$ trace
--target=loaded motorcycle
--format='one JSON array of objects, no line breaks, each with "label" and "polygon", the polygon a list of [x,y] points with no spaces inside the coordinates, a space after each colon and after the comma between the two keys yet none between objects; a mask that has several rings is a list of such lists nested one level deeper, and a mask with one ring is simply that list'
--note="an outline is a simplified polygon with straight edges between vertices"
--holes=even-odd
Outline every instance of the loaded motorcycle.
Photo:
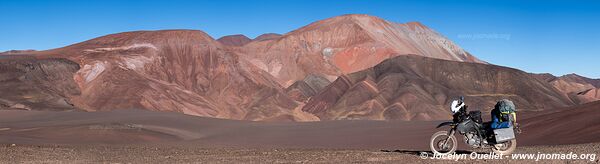
[{"label": "loaded motorcycle", "polygon": [[505,155],[510,155],[516,148],[516,144],[515,131],[520,134],[520,130],[517,123],[513,121],[511,121],[509,128],[493,129],[489,126],[489,122],[483,124],[480,111],[467,111],[467,106],[464,102],[464,98],[460,96],[459,100],[454,100],[451,105],[451,109],[453,113],[453,122],[444,122],[435,127],[437,128],[449,126],[451,128],[447,131],[441,131],[434,133],[431,138],[430,145],[431,151],[436,154],[445,155],[451,154],[455,152],[458,146],[457,138],[454,136],[457,134],[463,136],[463,141],[472,148],[491,148],[496,154]]}]

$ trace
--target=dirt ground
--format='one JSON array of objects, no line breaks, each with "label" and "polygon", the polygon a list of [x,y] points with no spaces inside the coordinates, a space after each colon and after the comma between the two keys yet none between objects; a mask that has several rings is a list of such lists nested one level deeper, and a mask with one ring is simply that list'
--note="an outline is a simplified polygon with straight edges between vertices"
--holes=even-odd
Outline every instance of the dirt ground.
[{"label": "dirt ground", "polygon": [[[262,148],[204,147],[191,145],[169,144],[156,145],[140,144],[134,144],[126,145],[122,144],[106,145],[19,145],[5,144],[0,146],[0,163],[404,163],[408,162],[415,163],[478,163],[482,162],[503,163],[535,163],[535,159],[530,160],[496,159],[479,160],[465,159],[458,160],[438,159],[421,159],[421,153],[429,153],[424,150],[403,150],[349,149],[310,149]],[[591,144],[568,145],[546,146],[519,147],[515,153],[528,153],[532,154],[545,153],[568,153],[572,152],[576,154],[600,154],[600,142]],[[537,162],[548,163],[598,163],[598,156],[593,160],[540,160]],[[475,150],[479,154],[490,154],[484,150]],[[463,154],[471,155],[471,151],[459,151]]]},{"label": "dirt ground", "polygon": [[[439,122],[367,121],[331,121],[295,123],[253,122],[204,118],[173,113],[141,111],[88,112],[0,111],[0,163],[456,163],[478,163],[482,162],[503,163],[598,163],[600,144],[594,121],[576,122],[565,127],[561,124],[551,125],[546,124],[547,120],[523,118],[523,133],[517,136],[518,146],[516,153],[536,154],[555,153],[594,154],[593,160],[535,160],[491,159],[471,160],[471,155],[483,156],[489,154],[489,150],[471,150],[459,141],[459,154],[465,158],[457,160],[441,159],[430,159],[433,155],[429,152],[428,145],[431,134],[442,129],[434,129]],[[421,158],[421,154],[429,156],[425,159]]]}]

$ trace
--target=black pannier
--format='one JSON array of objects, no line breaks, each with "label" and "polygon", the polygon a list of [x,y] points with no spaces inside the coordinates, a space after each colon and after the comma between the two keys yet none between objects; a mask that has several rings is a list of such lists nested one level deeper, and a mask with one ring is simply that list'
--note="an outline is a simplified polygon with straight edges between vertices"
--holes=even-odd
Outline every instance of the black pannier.
[{"label": "black pannier", "polygon": [[469,113],[471,120],[475,121],[476,122],[481,124],[483,121],[482,122],[481,112],[479,111],[469,111]]}]

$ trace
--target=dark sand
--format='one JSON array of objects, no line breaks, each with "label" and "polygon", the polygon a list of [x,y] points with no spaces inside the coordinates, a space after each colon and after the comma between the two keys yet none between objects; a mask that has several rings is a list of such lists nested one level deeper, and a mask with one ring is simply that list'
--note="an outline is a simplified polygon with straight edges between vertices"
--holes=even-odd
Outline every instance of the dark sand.
[{"label": "dark sand", "polygon": [[[592,153],[597,155],[594,160],[587,159],[569,160],[541,160],[537,162],[533,159],[529,160],[514,160],[509,157],[502,159],[462,159],[457,161],[448,159],[423,159],[418,155],[422,153],[431,153],[426,150],[417,150],[395,149],[388,150],[372,149],[338,149],[308,148],[304,149],[296,148],[256,148],[234,147],[208,147],[192,144],[181,145],[177,144],[122,144],[100,145],[90,144],[68,145],[18,145],[14,146],[0,145],[0,163],[456,163],[537,163],[597,163],[600,150],[600,143],[593,144],[544,146],[534,146],[518,147],[515,153],[537,154],[542,153],[566,153],[587,154]],[[475,150],[479,155],[488,154],[489,150]],[[469,156],[473,150],[458,152]]]},{"label": "dark sand", "polygon": [[[419,159],[418,153],[429,150],[428,143],[431,135],[438,130],[434,127],[442,121],[333,121],[311,122],[260,122],[240,121],[206,118],[173,113],[132,110],[126,110],[107,112],[62,112],[5,110],[0,112],[0,153],[4,154],[0,159],[0,163],[27,162],[73,162],[77,163],[100,162],[132,162],[136,163],[155,162],[195,162],[204,161],[229,163],[230,162],[286,162],[388,162]],[[520,115],[523,132],[517,136],[519,146],[517,152],[538,152],[555,153],[555,147],[549,147],[544,145],[559,145],[556,150],[567,150],[576,153],[598,153],[599,144],[572,145],[575,144],[600,142],[600,126],[597,105],[593,104],[576,108],[540,113],[524,113]],[[471,151],[459,138],[462,150]],[[564,119],[573,120],[566,123]],[[547,122],[558,122],[553,125]],[[392,152],[384,152],[380,150],[387,150]]]}]

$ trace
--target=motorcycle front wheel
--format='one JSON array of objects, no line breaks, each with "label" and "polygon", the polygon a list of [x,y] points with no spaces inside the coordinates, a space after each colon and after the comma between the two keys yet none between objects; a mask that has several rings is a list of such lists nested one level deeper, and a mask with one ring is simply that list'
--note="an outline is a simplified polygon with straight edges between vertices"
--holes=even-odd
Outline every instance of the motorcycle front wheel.
[{"label": "motorcycle front wheel", "polygon": [[454,135],[449,135],[448,133],[450,132],[446,131],[440,131],[435,133],[434,133],[432,137],[431,138],[430,145],[431,151],[435,154],[445,155],[450,154],[456,151],[458,145],[457,140]]},{"label": "motorcycle front wheel", "polygon": [[506,142],[499,144],[495,144],[492,148],[493,151],[498,154],[503,155],[508,155],[512,154],[513,151],[516,150],[517,142],[516,144],[516,139],[513,139]]}]

